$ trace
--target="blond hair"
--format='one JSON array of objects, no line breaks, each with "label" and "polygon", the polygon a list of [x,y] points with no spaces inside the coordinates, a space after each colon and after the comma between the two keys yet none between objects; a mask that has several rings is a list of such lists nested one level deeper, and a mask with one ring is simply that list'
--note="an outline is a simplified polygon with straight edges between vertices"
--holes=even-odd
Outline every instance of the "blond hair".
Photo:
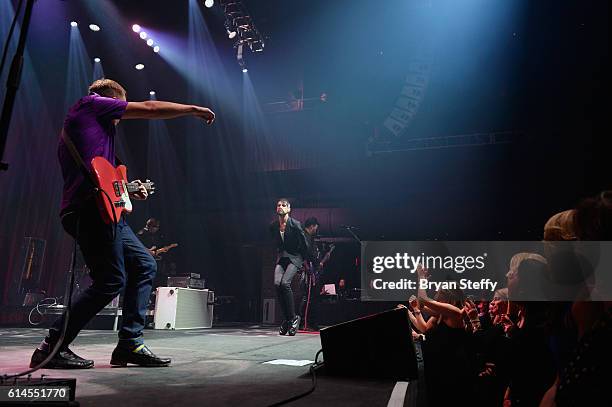
[{"label": "blond hair", "polygon": [[89,87],[89,93],[93,92],[105,97],[122,98],[126,98],[126,92],[124,88],[117,82],[113,80],[109,79],[98,79],[92,83]]},{"label": "blond hair", "polygon": [[544,241],[566,241],[577,240],[576,225],[575,219],[576,211],[572,209],[561,212],[554,215],[547,221],[544,227]]},{"label": "blond hair", "polygon": [[518,273],[518,269],[523,261],[528,260],[534,260],[539,262],[543,264],[547,264],[547,260],[542,255],[534,253],[525,252],[521,252],[514,255],[511,259],[508,273],[505,275],[508,277],[512,276]]}]

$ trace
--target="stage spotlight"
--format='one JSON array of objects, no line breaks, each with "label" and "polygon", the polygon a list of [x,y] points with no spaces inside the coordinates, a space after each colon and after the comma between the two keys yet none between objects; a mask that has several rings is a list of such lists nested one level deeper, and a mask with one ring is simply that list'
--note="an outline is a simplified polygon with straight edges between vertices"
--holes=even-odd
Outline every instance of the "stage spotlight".
[{"label": "stage spotlight", "polygon": [[143,70],[144,68],[144,64],[138,63],[140,64],[136,64],[135,67],[136,70]]},{"label": "stage spotlight", "polygon": [[100,58],[96,57],[95,59],[94,57],[94,62],[96,63],[100,63],[101,62]]},{"label": "stage spotlight", "polygon": [[248,71],[248,70],[246,67],[242,69],[243,74],[244,73],[247,73]]},{"label": "stage spotlight", "polygon": [[160,49],[160,47],[156,45],[156,46],[153,47],[153,51],[156,53],[159,53]]},{"label": "stage spotlight", "polygon": [[73,27],[77,27],[78,23],[76,21],[72,21],[71,23],[70,21],[70,26]]},{"label": "stage spotlight", "polygon": [[231,21],[226,20],[224,24],[224,26],[228,35],[229,38],[232,39],[236,36],[236,29],[233,20]]},{"label": "stage spotlight", "polygon": [[153,39],[148,39],[146,43],[147,43],[148,46],[153,46],[154,44],[154,43]]},{"label": "stage spotlight", "polygon": [[141,32],[140,33],[140,38],[143,39],[143,40],[147,38],[147,33],[143,31]]},{"label": "stage spotlight", "polygon": [[95,32],[100,31],[100,27],[98,25],[94,24],[90,24],[89,26],[90,30],[94,31]]},{"label": "stage spotlight", "polygon": [[132,30],[137,33],[139,33],[141,31],[141,27],[137,24],[135,24],[132,26]]},{"label": "stage spotlight", "polygon": [[152,91],[149,92],[150,96],[155,96],[156,92],[152,90]]},{"label": "stage spotlight", "polygon": [[214,3],[214,0],[205,0],[204,5],[208,8],[209,8],[213,7]]},{"label": "stage spotlight", "polygon": [[263,51],[264,47],[264,45],[263,41],[259,40],[256,40],[249,43],[249,47],[252,52],[259,52]]},{"label": "stage spotlight", "polygon": [[248,25],[243,25],[245,26],[238,26],[238,33],[240,37],[240,40],[249,44],[254,41],[257,40],[258,34],[252,27]]}]

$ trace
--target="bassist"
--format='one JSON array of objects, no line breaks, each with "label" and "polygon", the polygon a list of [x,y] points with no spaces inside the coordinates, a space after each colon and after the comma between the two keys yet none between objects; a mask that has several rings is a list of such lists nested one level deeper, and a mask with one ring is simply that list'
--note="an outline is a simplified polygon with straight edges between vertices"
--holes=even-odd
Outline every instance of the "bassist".
[{"label": "bassist", "polygon": [[302,293],[302,298],[300,312],[303,322],[303,329],[307,331],[318,331],[319,329],[317,318],[318,310],[318,304],[321,290],[320,279],[320,275],[326,262],[329,258],[333,249],[333,244],[323,256],[315,239],[317,234],[319,225],[317,218],[312,217],[307,219],[304,224],[304,229],[305,235],[310,244],[310,260],[306,260],[303,274],[300,282]]}]

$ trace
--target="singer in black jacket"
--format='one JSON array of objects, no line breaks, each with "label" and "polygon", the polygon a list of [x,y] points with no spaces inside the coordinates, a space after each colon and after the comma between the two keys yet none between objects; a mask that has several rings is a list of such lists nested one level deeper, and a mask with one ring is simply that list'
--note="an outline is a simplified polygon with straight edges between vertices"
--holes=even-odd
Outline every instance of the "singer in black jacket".
[{"label": "singer in black jacket", "polygon": [[295,314],[295,307],[291,283],[296,274],[303,266],[304,260],[310,257],[310,246],[305,236],[300,222],[288,216],[291,210],[289,201],[283,198],[277,202],[276,211],[279,218],[270,225],[270,232],[276,244],[278,254],[274,274],[274,280],[279,304],[283,314],[284,319],[278,334],[294,336],[300,324],[300,316]]}]

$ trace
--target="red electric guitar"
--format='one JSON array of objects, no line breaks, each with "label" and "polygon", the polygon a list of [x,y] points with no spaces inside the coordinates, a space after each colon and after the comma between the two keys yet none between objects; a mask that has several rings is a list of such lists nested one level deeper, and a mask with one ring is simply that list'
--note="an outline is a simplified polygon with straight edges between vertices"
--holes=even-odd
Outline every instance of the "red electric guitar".
[{"label": "red electric guitar", "polygon": [[[106,192],[97,194],[98,204],[102,218],[107,223],[112,223],[119,220],[123,212],[131,213],[132,209],[132,204],[129,197],[129,193],[138,192],[139,188],[137,183],[127,181],[127,170],[126,166],[122,165],[115,167],[103,157],[94,157],[91,162],[93,170],[93,174],[99,188]],[[149,194],[154,194],[154,183],[148,180],[142,184],[146,189]]]}]

